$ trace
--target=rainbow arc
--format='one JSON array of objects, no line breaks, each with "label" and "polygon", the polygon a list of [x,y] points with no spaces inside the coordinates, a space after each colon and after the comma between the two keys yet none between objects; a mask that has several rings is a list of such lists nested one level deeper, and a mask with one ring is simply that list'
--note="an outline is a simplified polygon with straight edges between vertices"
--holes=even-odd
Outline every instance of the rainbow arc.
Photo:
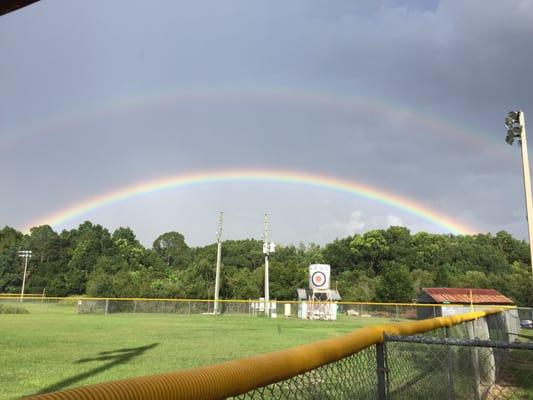
[{"label": "rainbow arc", "polygon": [[43,225],[59,226],[72,219],[88,214],[97,209],[141,196],[174,188],[220,183],[241,182],[259,182],[303,185],[331,190],[366,198],[407,212],[440,227],[446,231],[455,234],[466,234],[473,233],[477,230],[448,216],[434,210],[418,201],[408,198],[365,184],[330,176],[286,170],[258,169],[228,169],[184,174],[156,179],[135,184],[88,199],[82,201],[56,213],[44,217],[31,223],[28,227]]}]

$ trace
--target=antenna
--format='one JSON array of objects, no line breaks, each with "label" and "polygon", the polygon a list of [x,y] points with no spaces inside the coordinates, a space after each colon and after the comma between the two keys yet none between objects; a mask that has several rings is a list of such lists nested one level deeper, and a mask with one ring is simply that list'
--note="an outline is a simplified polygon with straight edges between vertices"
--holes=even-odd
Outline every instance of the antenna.
[{"label": "antenna", "polygon": [[219,215],[219,219],[218,230],[216,233],[216,235],[217,243],[221,243],[222,239],[223,227],[223,221],[224,213],[222,210]]},{"label": "antenna", "polygon": [[268,213],[264,213],[264,220],[263,239],[263,250],[264,254],[269,254],[269,218]]},{"label": "antenna", "polygon": [[222,237],[223,229],[223,220],[224,214],[222,210],[219,215],[219,219],[218,230],[216,233],[217,247],[217,252],[216,273],[215,284],[214,307],[214,314],[217,315],[219,314],[219,301],[220,280],[221,258]]}]

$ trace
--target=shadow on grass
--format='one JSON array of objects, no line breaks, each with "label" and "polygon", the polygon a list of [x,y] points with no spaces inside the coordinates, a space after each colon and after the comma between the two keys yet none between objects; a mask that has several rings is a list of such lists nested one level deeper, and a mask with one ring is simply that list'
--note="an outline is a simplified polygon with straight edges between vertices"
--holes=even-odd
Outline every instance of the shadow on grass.
[{"label": "shadow on grass", "polygon": [[125,348],[112,351],[100,352],[97,357],[80,359],[74,363],[78,364],[96,361],[110,361],[98,367],[63,380],[46,387],[35,394],[42,394],[50,392],[57,391],[72,385],[80,381],[121,364],[128,362],[134,358],[140,356],[145,352],[159,345],[159,343],[154,343],[149,345],[132,348]]}]

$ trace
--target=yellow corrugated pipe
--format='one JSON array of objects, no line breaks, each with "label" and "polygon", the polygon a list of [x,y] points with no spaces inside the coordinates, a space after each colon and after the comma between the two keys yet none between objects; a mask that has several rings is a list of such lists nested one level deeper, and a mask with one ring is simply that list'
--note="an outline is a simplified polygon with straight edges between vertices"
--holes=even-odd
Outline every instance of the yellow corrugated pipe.
[{"label": "yellow corrugated pipe", "polygon": [[255,356],[193,369],[151,376],[133,378],[70,389],[52,393],[27,397],[31,399],[62,400],[127,400],[143,400],[147,399],[168,400],[193,399],[221,399],[245,393],[251,390],[287,379],[351,355],[365,348],[383,341],[384,333],[399,335],[412,335],[481,318],[502,310],[490,310],[473,312],[460,315],[394,324],[389,324],[363,328],[342,336],[292,348]]}]

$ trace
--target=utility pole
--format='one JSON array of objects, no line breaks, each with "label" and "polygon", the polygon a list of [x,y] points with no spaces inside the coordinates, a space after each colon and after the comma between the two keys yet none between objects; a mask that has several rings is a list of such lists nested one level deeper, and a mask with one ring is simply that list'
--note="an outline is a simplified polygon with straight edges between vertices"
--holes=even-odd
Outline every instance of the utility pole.
[{"label": "utility pole", "polygon": [[533,207],[531,185],[530,171],[528,155],[527,142],[524,112],[520,110],[509,112],[505,120],[505,124],[508,129],[507,133],[506,142],[511,145],[513,144],[515,138],[517,138],[521,149],[523,175],[526,210],[526,218],[528,225],[528,236],[530,248],[530,258],[532,277],[533,275],[533,220]]},{"label": "utility pole", "polygon": [[264,216],[263,246],[263,252],[265,256],[265,263],[264,286],[265,308],[265,316],[269,317],[270,313],[269,290],[269,255],[270,251],[269,236],[269,218],[267,213],[265,213]]},{"label": "utility pole", "polygon": [[219,314],[219,298],[220,280],[221,258],[222,239],[223,227],[223,211],[221,211],[219,217],[219,221],[218,230],[216,234],[217,244],[217,251],[216,274],[215,285],[214,306],[214,314],[217,315]]},{"label": "utility pole", "polygon": [[23,302],[24,292],[25,288],[25,284],[27,272],[28,259],[32,257],[32,251],[30,250],[22,250],[18,252],[19,257],[25,258],[24,259],[24,269],[22,286],[21,293],[20,302]]},{"label": "utility pole", "polygon": [[265,305],[265,315],[268,317],[270,314],[270,307],[269,284],[269,255],[275,252],[275,244],[272,242],[270,242],[269,233],[269,218],[267,213],[265,213],[264,218],[263,244],[263,252],[265,256],[265,279],[264,283]]}]

